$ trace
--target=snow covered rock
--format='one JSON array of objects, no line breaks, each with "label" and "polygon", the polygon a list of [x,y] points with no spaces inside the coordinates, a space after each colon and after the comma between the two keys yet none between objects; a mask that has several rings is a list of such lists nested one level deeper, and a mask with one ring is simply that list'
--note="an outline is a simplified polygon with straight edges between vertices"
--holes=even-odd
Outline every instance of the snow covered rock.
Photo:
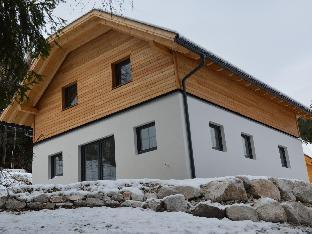
[{"label": "snow covered rock", "polygon": [[[102,199],[98,198],[89,197],[84,201],[82,202],[84,202],[86,206],[91,207],[104,206],[105,204],[105,203]],[[77,205],[77,202],[76,203]]]},{"label": "snow covered rock", "polygon": [[282,205],[286,213],[288,222],[291,223],[298,225],[299,224],[308,225],[312,226],[312,209],[304,206],[302,203],[298,202],[284,202],[286,203],[282,203]]},{"label": "snow covered rock", "polygon": [[157,199],[157,194],[153,193],[145,193],[144,196],[144,200],[155,199]]},{"label": "snow covered rock", "polygon": [[33,202],[38,202],[45,203],[49,201],[50,197],[50,196],[44,193],[42,194],[41,194],[37,196],[32,199]]},{"label": "snow covered rock", "polygon": [[200,203],[198,203],[191,211],[191,213],[195,216],[210,218],[216,218],[221,219],[225,217],[225,210],[221,208],[210,203],[204,202]]},{"label": "snow covered rock", "polygon": [[199,188],[194,187],[190,186],[176,186],[175,188],[178,194],[180,194],[184,195],[184,196],[187,200],[197,198],[201,196],[201,192]]},{"label": "snow covered rock", "polygon": [[124,200],[124,198],[122,194],[116,191],[111,191],[106,194],[106,195],[112,199],[113,200],[119,202],[123,202]]},{"label": "snow covered rock", "polygon": [[17,200],[13,198],[8,198],[6,202],[5,201],[5,205],[6,209],[11,210],[20,210],[26,207],[26,202]]},{"label": "snow covered rock", "polygon": [[44,209],[44,203],[38,202],[29,202],[28,204],[27,202],[27,207],[31,209],[32,210],[39,210]]},{"label": "snow covered rock", "polygon": [[62,203],[66,201],[66,198],[63,196],[51,196],[50,198],[50,202],[55,203]]},{"label": "snow covered rock", "polygon": [[158,189],[157,197],[161,199],[168,196],[178,194],[177,189],[176,191],[175,187],[169,186],[164,186],[160,187],[159,191]]},{"label": "snow covered rock", "polygon": [[73,207],[73,203],[71,202],[64,202],[60,203],[55,203],[55,207],[58,208],[72,208]]},{"label": "snow covered rock", "polygon": [[279,202],[269,198],[263,198],[259,200],[258,200],[255,205],[256,210],[260,219],[261,220],[274,223],[279,222],[286,222],[287,220],[286,212],[285,211]]},{"label": "snow covered rock", "polygon": [[304,182],[302,181],[293,181],[293,192],[296,197],[297,200],[302,202],[304,203],[308,203],[312,204],[312,185]]},{"label": "snow covered rock", "polygon": [[148,209],[150,209],[157,212],[162,210],[163,208],[163,201],[160,199],[149,199],[145,201],[144,207]]},{"label": "snow covered rock", "polygon": [[125,194],[129,194],[130,192],[130,199],[126,199],[124,200],[129,200],[131,199],[137,201],[143,201],[144,199],[144,195],[143,191],[138,188],[132,187],[128,187],[130,188],[126,188],[125,187],[123,196],[125,199]]},{"label": "snow covered rock", "polygon": [[0,197],[0,209],[4,207],[5,205],[5,203],[7,199],[7,197]]},{"label": "snow covered rock", "polygon": [[269,180],[265,179],[254,179],[247,182],[250,187],[250,190],[249,191],[254,198],[264,198],[266,197],[271,198],[277,201],[279,201],[281,198],[280,192],[278,188],[274,185],[274,183]]},{"label": "snow covered rock", "polygon": [[257,213],[255,209],[249,206],[245,205],[231,205],[233,206],[226,207],[225,211],[226,213],[226,217],[233,221],[248,220],[255,221],[253,222],[259,221],[259,218]]},{"label": "snow covered rock", "polygon": [[66,200],[67,198],[68,200],[73,202],[74,201],[82,200],[86,197],[84,195],[78,194],[76,195],[70,195],[66,196]]},{"label": "snow covered rock", "polygon": [[237,201],[246,201],[247,199],[247,195],[243,182],[239,179],[235,178],[235,179],[222,180],[218,181],[213,181],[201,187],[203,193],[206,199],[208,199],[214,202]]},{"label": "snow covered rock", "polygon": [[139,208],[143,206],[144,204],[144,202],[132,200],[127,200],[121,204],[122,207],[126,207]]},{"label": "snow covered rock", "polygon": [[171,195],[164,198],[163,200],[165,209],[168,211],[172,211],[176,212],[180,211],[183,212],[187,211],[188,207],[188,203],[185,199],[184,195],[180,194],[174,194],[176,195]]},{"label": "snow covered rock", "polygon": [[293,189],[293,182],[289,180],[276,178],[270,178],[270,179],[278,188],[280,192],[281,199],[285,201],[296,201],[296,198],[292,191]]}]

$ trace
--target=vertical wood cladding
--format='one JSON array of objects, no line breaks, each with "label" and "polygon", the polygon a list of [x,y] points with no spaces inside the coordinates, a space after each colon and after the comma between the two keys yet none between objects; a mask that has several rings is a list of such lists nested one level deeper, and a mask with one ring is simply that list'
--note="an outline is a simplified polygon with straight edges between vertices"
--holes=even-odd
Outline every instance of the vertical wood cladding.
[{"label": "vertical wood cladding", "polygon": [[[36,115],[35,126],[35,142],[40,135],[40,140],[47,138],[71,129],[134,105],[176,89],[176,77],[173,56],[169,54],[165,55],[145,42],[130,36],[114,31],[110,31],[91,41],[70,53],[51,82],[38,104],[39,113]],[[132,81],[120,87],[113,89],[112,82],[112,63],[130,56],[131,61]],[[78,105],[66,110],[62,110],[62,87],[77,81],[78,95]]]},{"label": "vertical wood cladding", "polygon": [[[39,111],[35,118],[35,134],[34,141],[45,139],[106,116],[126,108],[180,88],[179,80],[187,73],[196,66],[197,62],[186,57],[181,54],[173,55],[158,48],[149,43],[126,34],[111,30],[70,53],[61,66],[37,105]],[[290,109],[270,99],[269,95],[263,96],[243,84],[232,79],[221,72],[214,71],[209,67],[204,67],[187,81],[187,89],[189,93],[219,105],[295,136],[299,136],[295,113]],[[131,59],[132,81],[118,88],[113,88],[112,64],[127,57]],[[78,97],[78,105],[62,111],[62,87],[77,81]]]},{"label": "vertical wood cladding", "polygon": [[[245,86],[242,82],[235,81],[221,72],[214,71],[209,67],[204,67],[187,81],[187,91],[192,94],[206,100],[241,114],[247,117],[251,118],[275,128],[283,131],[295,136],[299,136],[297,125],[296,116],[294,112],[286,107],[281,105],[278,103],[271,100],[269,96],[262,96],[250,88]],[[181,78],[182,77],[197,65],[195,62],[183,56],[178,56],[178,72]]]}]

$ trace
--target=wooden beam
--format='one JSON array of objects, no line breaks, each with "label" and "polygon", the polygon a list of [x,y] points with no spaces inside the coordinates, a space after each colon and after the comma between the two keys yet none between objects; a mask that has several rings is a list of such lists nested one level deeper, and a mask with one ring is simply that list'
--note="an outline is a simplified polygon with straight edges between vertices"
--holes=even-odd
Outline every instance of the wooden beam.
[{"label": "wooden beam", "polygon": [[36,115],[38,113],[38,109],[33,107],[21,104],[21,105],[18,106],[19,110],[20,111],[22,112],[31,114]]},{"label": "wooden beam", "polygon": [[38,90],[32,102],[32,106],[36,106],[41,97],[50,83],[53,78],[64,61],[68,53],[68,52],[63,50],[59,52],[62,54],[58,56],[57,57],[57,62],[54,63],[51,72],[50,70],[48,76],[44,77],[44,80],[39,83],[37,87],[38,87]]},{"label": "wooden beam", "polygon": [[158,43],[154,41],[150,41],[149,43],[151,47],[155,49],[161,53],[167,55],[171,55],[172,53],[172,52],[169,48]]}]

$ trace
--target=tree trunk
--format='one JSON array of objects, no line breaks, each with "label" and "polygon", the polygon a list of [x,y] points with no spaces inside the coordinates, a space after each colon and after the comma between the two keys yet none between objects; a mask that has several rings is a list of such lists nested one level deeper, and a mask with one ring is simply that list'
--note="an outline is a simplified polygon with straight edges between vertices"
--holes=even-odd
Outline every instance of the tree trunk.
[{"label": "tree trunk", "polygon": [[7,126],[4,126],[4,131],[3,146],[2,144],[3,148],[2,162],[2,166],[5,167],[6,160],[7,154]]}]

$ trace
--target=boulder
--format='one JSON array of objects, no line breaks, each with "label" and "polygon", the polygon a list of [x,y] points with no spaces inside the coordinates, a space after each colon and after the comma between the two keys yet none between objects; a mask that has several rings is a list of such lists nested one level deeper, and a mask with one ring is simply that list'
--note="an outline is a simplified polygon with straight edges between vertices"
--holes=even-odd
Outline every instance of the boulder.
[{"label": "boulder", "polygon": [[87,198],[84,202],[85,206],[91,207],[104,206],[105,204],[106,203],[102,200],[98,198]]},{"label": "boulder", "polygon": [[126,207],[139,208],[143,206],[144,202],[132,200],[127,200],[121,204],[122,207]]},{"label": "boulder", "polygon": [[264,198],[266,197],[271,198],[277,201],[279,201],[281,198],[280,192],[278,188],[274,185],[274,183],[269,180],[265,179],[254,179],[249,181],[250,190],[249,191],[252,196],[257,199],[260,198]]},{"label": "boulder", "polygon": [[7,197],[0,197],[0,209],[2,209],[5,205],[5,203],[7,199]]},{"label": "boulder", "polygon": [[55,203],[47,202],[49,203],[44,203],[44,209],[55,209]]},{"label": "boulder", "polygon": [[33,202],[39,202],[44,203],[48,202],[50,197],[48,196],[50,195],[45,194],[41,194],[37,196],[32,199]]},{"label": "boulder", "polygon": [[17,200],[13,198],[8,198],[6,202],[5,203],[5,208],[8,210],[20,210],[26,207],[26,202]]},{"label": "boulder", "polygon": [[201,196],[201,194],[200,189],[195,187],[189,186],[176,186],[175,189],[177,192],[177,194],[181,194],[184,195],[184,196],[187,200],[197,198]]},{"label": "boulder", "polygon": [[176,212],[180,211],[183,212],[187,211],[188,207],[188,203],[185,199],[184,195],[180,194],[174,194],[176,195],[171,195],[164,198],[163,200],[165,209],[168,211],[172,211]]},{"label": "boulder", "polygon": [[178,194],[177,190],[174,187],[170,186],[162,186],[164,187],[160,187],[159,191],[158,189],[157,197],[161,199],[168,196]]},{"label": "boulder", "polygon": [[230,206],[225,209],[226,217],[233,221],[250,220],[255,222],[260,220],[257,213],[255,209],[249,206],[245,205],[234,205]]},{"label": "boulder", "polygon": [[146,200],[153,199],[157,199],[157,195],[154,193],[145,193],[144,198]]},{"label": "boulder", "polygon": [[287,222],[298,225],[300,224],[305,225],[311,225],[312,227],[312,209],[305,206],[302,203],[298,202],[284,202],[286,203],[282,203],[282,205],[286,213],[287,217]]},{"label": "boulder", "polygon": [[255,207],[260,220],[276,223],[279,222],[286,222],[287,220],[286,212],[285,211],[279,202],[269,198],[262,198],[256,202]]},{"label": "boulder", "polygon": [[162,210],[163,208],[163,201],[159,199],[149,199],[145,201],[145,203],[144,207],[152,210],[157,212]]},{"label": "boulder", "polygon": [[198,203],[191,211],[191,213],[195,216],[210,218],[216,218],[221,219],[225,217],[225,210],[211,204],[204,202],[206,203]]},{"label": "boulder", "polygon": [[70,195],[66,196],[66,200],[67,198],[69,201],[73,201],[82,200],[86,197],[83,195],[78,194],[76,195]]},{"label": "boulder", "polygon": [[237,201],[246,201],[247,199],[247,194],[244,187],[242,180],[235,178],[236,179],[232,179],[217,181],[213,181],[201,187],[203,195],[205,196],[205,199],[208,199],[214,202]]},{"label": "boulder", "polygon": [[127,191],[123,192],[123,198],[126,202],[126,200],[131,200],[131,192]]},{"label": "boulder", "polygon": [[296,198],[292,191],[293,191],[293,183],[291,181],[284,179],[274,178],[270,178],[270,179],[278,188],[280,192],[281,199],[285,201],[296,201]]},{"label": "boulder", "polygon": [[60,203],[55,203],[55,207],[58,208],[72,208],[73,207],[73,203],[71,202],[64,202]]},{"label": "boulder", "polygon": [[304,182],[302,181],[293,181],[293,192],[296,197],[297,200],[303,202],[303,203],[307,203],[312,204],[312,185]]},{"label": "boulder", "polygon": [[67,199],[63,196],[51,196],[50,198],[50,202],[55,203],[64,203],[66,200]]},{"label": "boulder", "polygon": [[40,210],[46,208],[44,207],[45,203],[37,202],[29,202],[28,204],[27,202],[27,207],[32,210]]},{"label": "boulder", "polygon": [[124,200],[123,194],[120,193],[116,191],[111,191],[107,193],[107,196],[111,198],[112,200],[120,202],[123,202]]}]

